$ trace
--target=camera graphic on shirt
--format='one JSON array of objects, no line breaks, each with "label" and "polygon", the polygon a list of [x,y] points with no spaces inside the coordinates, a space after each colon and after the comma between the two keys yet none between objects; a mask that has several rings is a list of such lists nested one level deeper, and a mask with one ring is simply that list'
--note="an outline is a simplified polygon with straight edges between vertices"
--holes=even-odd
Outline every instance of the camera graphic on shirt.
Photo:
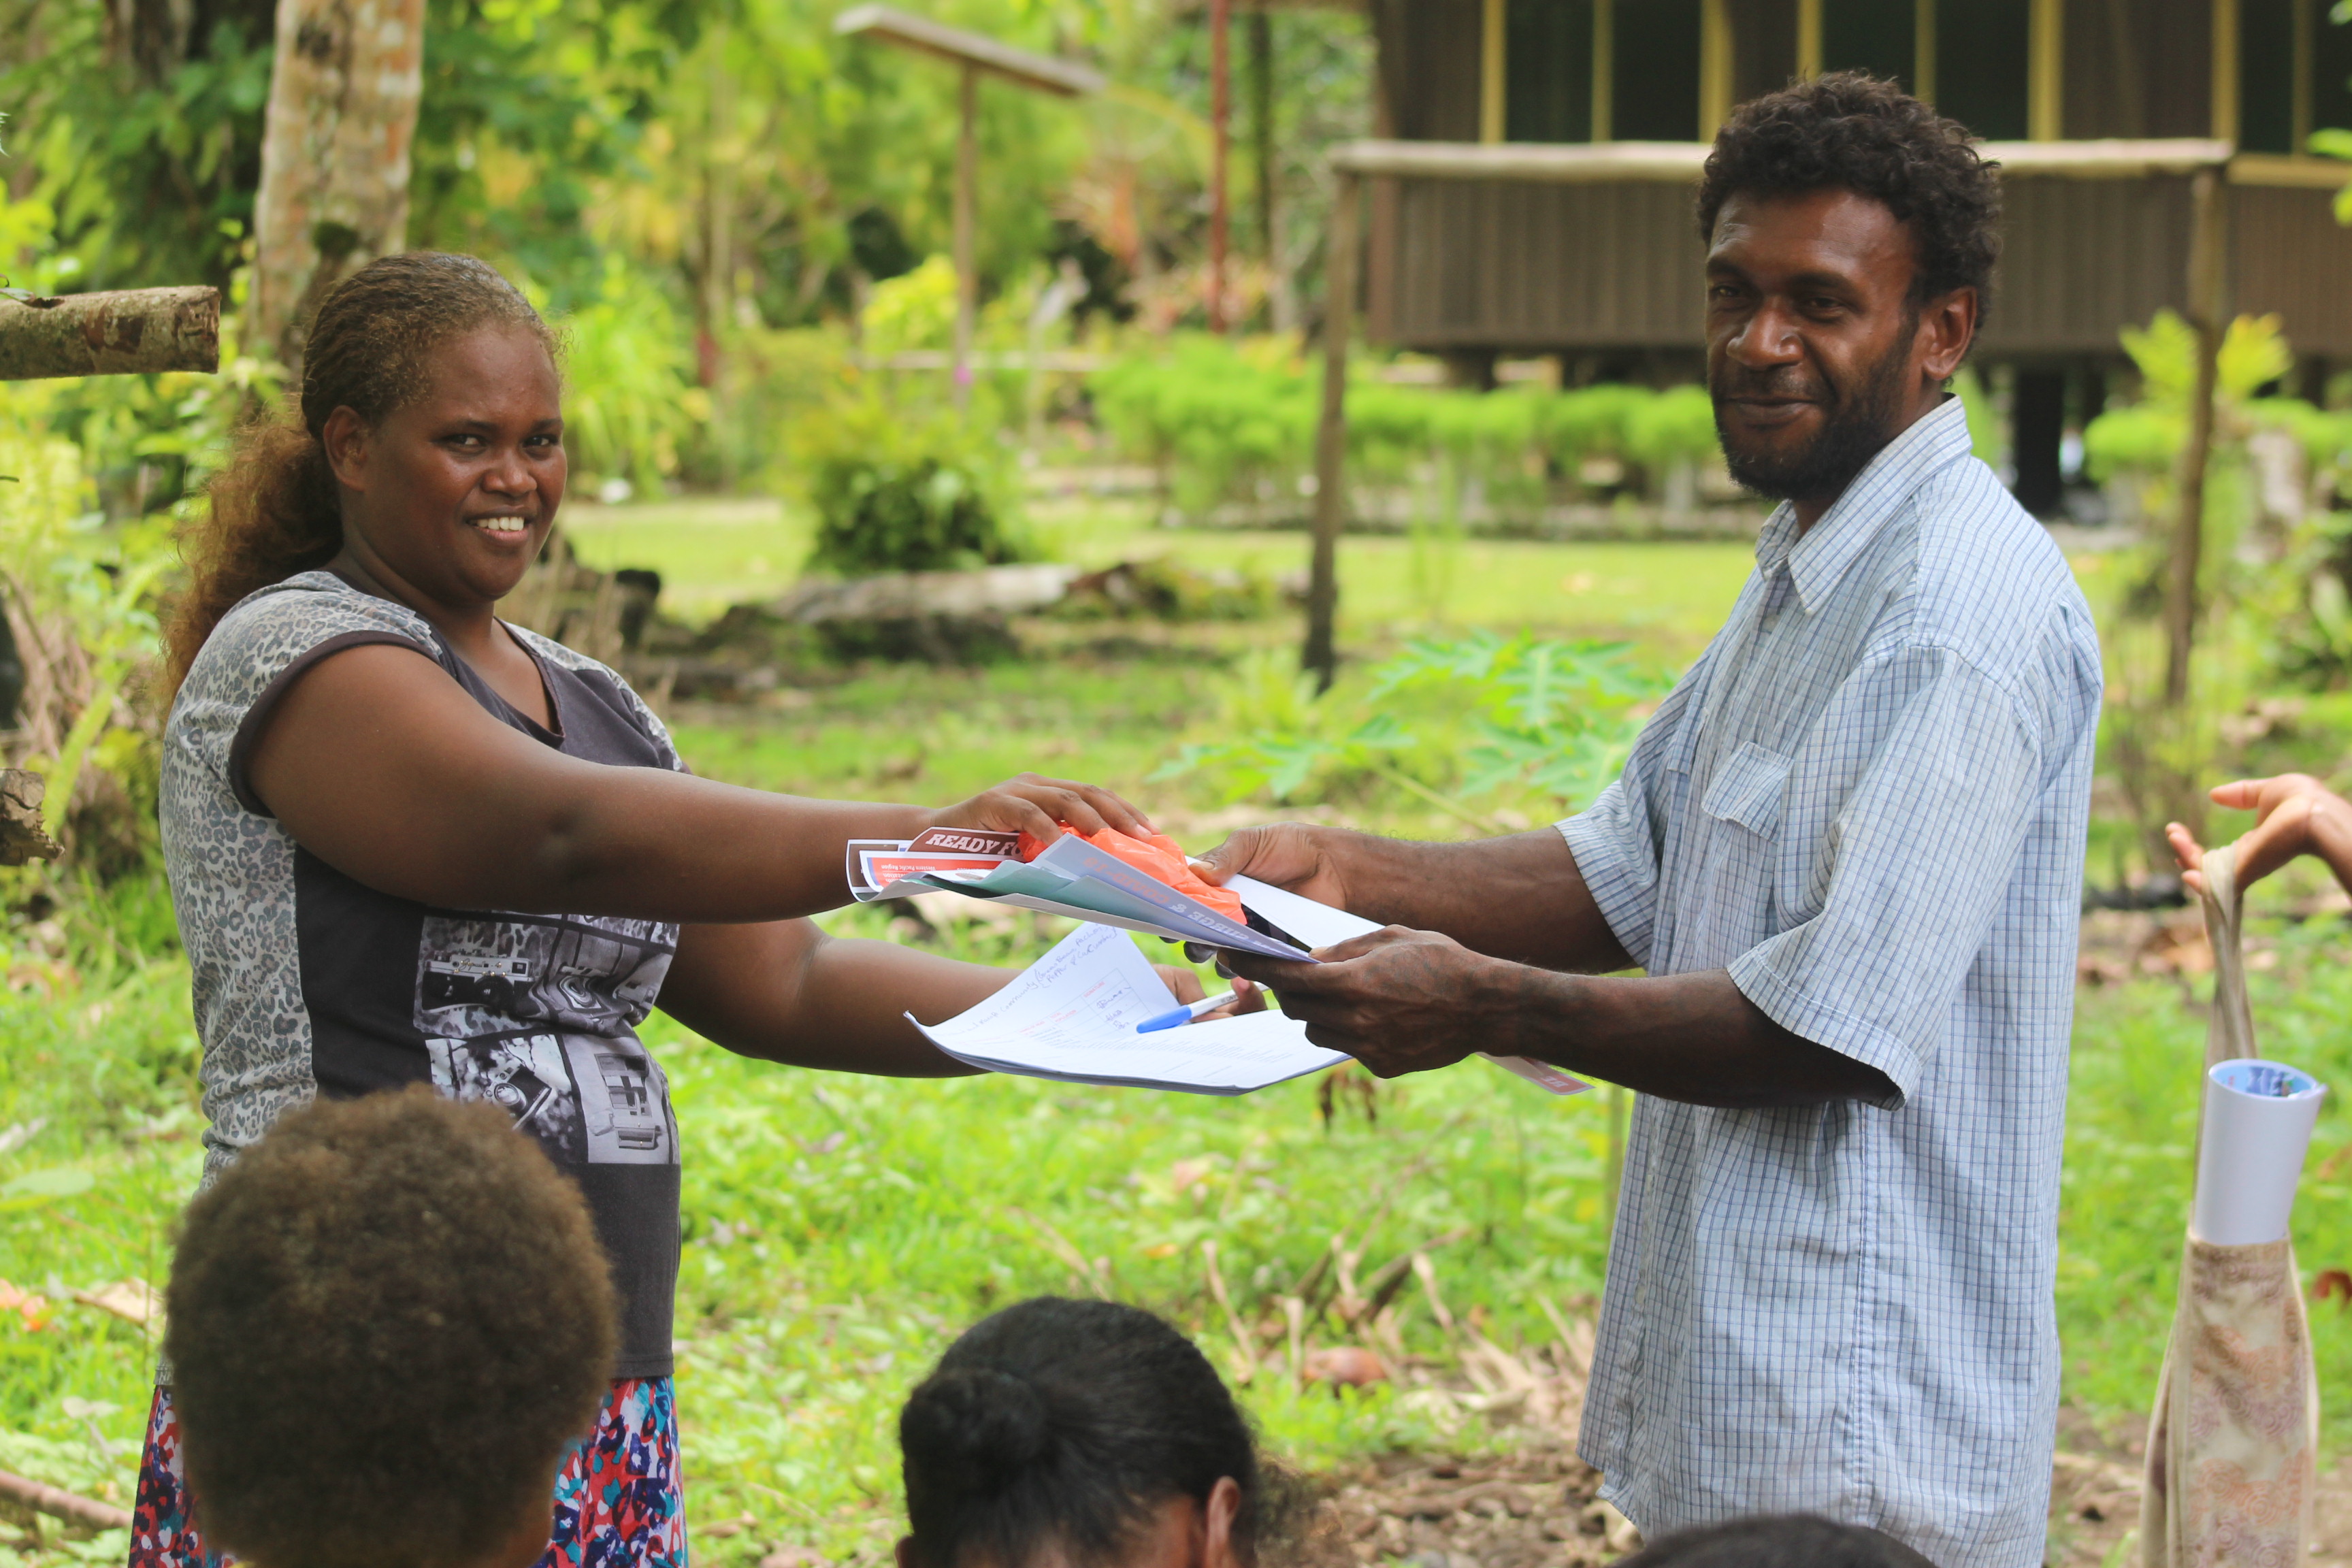
[{"label": "camera graphic on shirt", "polygon": [[670,960],[672,931],[652,922],[601,919],[434,915],[424,921],[418,952],[415,1023],[424,1031],[436,1088],[456,1099],[497,1104],[562,1163],[675,1163],[677,1145],[665,1079],[633,1031],[650,1006]]}]

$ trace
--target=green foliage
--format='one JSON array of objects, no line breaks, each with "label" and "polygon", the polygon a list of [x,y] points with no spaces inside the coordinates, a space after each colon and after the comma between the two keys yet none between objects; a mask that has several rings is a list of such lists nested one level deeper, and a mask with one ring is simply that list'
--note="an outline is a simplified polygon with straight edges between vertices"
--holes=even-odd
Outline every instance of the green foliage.
[{"label": "green foliage", "polygon": [[1459,794],[1475,798],[1511,784],[1530,787],[1570,809],[1589,802],[1618,772],[1646,712],[1672,682],[1637,663],[1629,644],[1550,641],[1478,631],[1457,640],[1419,640],[1375,671],[1371,702],[1405,691],[1429,691],[1471,717],[1471,743],[1464,752]]},{"label": "green foliage", "polygon": [[[23,0],[0,14],[0,99],[14,118],[10,192],[43,205],[54,217],[59,245],[40,288],[100,288],[204,283],[226,288],[250,224],[271,55],[272,8],[251,0],[235,0],[121,13],[64,0]],[[16,271],[29,259],[23,248],[0,247],[0,271]],[[184,37],[168,37],[153,19],[168,14]]]},{"label": "green foliage", "polygon": [[[1717,450],[1711,400],[1703,386],[1688,385],[1662,390],[1609,383],[1563,393],[1519,386],[1492,393],[1394,385],[1361,373],[1348,389],[1347,435],[1351,472],[1356,480],[1413,486],[1418,539],[1434,564],[1446,539],[1457,536],[1471,495],[1489,505],[1533,509],[1547,500],[1556,474],[1573,486],[1585,458],[1615,456],[1642,466],[1655,479],[1713,459]],[[1200,516],[1224,503],[1303,494],[1319,410],[1319,386],[1285,346],[1194,335],[1179,339],[1158,353],[1126,357],[1095,377],[1091,388],[1103,426],[1127,456],[1160,467],[1179,510]],[[1439,613],[1445,593],[1433,582],[1428,609]]]},{"label": "green foliage", "polygon": [[1971,443],[1972,456],[1998,470],[2007,459],[2007,438],[2002,421],[1974,365],[1963,364],[1951,382],[1951,392],[1961,400]]},{"label": "green foliage", "polygon": [[1311,678],[1269,649],[1243,663],[1204,738],[1186,745],[1154,778],[1203,774],[1219,779],[1231,800],[1264,792],[1278,804],[1311,792],[1318,798],[1360,792],[1368,783],[1383,783],[1476,825],[1486,821],[1464,802],[1507,790],[1557,815],[1589,801],[1616,773],[1647,710],[1670,682],[1637,662],[1626,644],[1552,641],[1480,631],[1455,639],[1421,639],[1373,670],[1367,687],[1339,687],[1318,699]]},{"label": "green foliage", "polygon": [[809,492],[819,520],[809,566],[850,576],[891,572],[964,570],[1027,559],[1032,551],[1024,533],[1012,523],[1001,457],[982,434],[949,419],[912,422],[879,402],[845,397],[832,411],[808,421],[800,438]]},{"label": "green foliage", "polygon": [[1628,455],[1628,428],[1636,412],[1651,403],[1656,395],[1645,387],[1622,383],[1604,383],[1555,395],[1546,400],[1541,424],[1546,448],[1563,468],[1570,469],[1587,457]]},{"label": "green foliage", "polygon": [[1252,345],[1253,353],[1227,338],[1182,333],[1161,352],[1117,363],[1095,377],[1090,387],[1101,423],[1123,449],[1168,471],[1172,497],[1186,511],[1203,512],[1223,500],[1255,497],[1264,488],[1287,484],[1309,462],[1317,405],[1302,366],[1270,345]]},{"label": "green foliage", "polygon": [[1675,464],[1696,464],[1708,460],[1719,450],[1711,395],[1704,386],[1692,384],[1674,387],[1629,406],[1624,416],[1622,438],[1624,454],[1645,465],[1661,469]]},{"label": "green foliage", "polygon": [[690,338],[659,286],[631,272],[616,255],[606,257],[599,286],[561,323],[566,342],[563,370],[566,440],[583,479],[625,478],[637,491],[653,494],[679,470],[682,449],[706,427],[711,410],[709,395],[691,382]]}]

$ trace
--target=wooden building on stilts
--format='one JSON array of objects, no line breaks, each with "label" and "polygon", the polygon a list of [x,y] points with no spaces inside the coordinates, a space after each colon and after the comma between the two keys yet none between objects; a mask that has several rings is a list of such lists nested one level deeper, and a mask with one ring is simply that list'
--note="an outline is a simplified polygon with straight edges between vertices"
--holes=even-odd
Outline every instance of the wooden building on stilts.
[{"label": "wooden building on stilts", "polygon": [[2044,516],[2061,509],[2063,434],[2096,413],[2123,359],[2117,333],[2168,306],[2190,315],[2277,312],[2300,359],[2291,392],[2317,395],[2332,371],[2352,366],[2352,232],[2335,222],[2331,200],[2352,169],[2304,151],[2314,128],[2352,126],[2352,26],[2331,22],[2328,0],[1368,0],[1378,45],[1376,141],[1346,148],[1344,164],[1365,181],[1363,306],[1373,340],[1444,357],[1465,384],[1489,382],[1498,356],[1558,356],[1564,381],[1695,379],[1700,365],[1701,245],[1692,220],[1692,188],[1708,140],[1732,105],[1803,75],[1854,67],[1895,79],[1984,137],[2006,167],[2004,255],[1977,363],[2008,387],[2019,498]]}]

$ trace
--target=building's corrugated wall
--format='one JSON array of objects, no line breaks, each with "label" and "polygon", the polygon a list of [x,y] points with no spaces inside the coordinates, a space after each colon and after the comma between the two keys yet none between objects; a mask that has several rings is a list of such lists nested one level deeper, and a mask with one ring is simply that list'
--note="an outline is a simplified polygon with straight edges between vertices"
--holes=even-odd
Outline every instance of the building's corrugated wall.
[{"label": "building's corrugated wall", "polygon": [[1602,349],[1696,346],[1700,341],[1700,268],[1704,255],[1693,226],[1689,187],[1629,181],[1574,186],[1401,179],[1385,203],[1388,236],[1376,236],[1371,260],[1371,331],[1384,340],[1421,346],[1540,351],[1564,347]]},{"label": "building's corrugated wall", "polygon": [[1995,279],[1994,299],[1979,342],[1982,351],[1999,355],[2117,353],[2119,329],[2146,321],[2162,306],[2180,307],[2185,299],[2191,200],[2186,177],[2080,180],[2041,177],[2011,179],[2005,184],[2002,258]]},{"label": "building's corrugated wall", "polygon": [[2331,193],[2324,190],[2240,187],[2233,191],[2232,292],[2236,309],[2248,313],[2280,313],[2286,337],[2298,352],[2341,359],[2352,356],[2352,232],[2334,221]]},{"label": "building's corrugated wall", "polygon": [[[1377,339],[1416,349],[1524,352],[1693,349],[1701,343],[1701,248],[1691,226],[1688,186],[1629,182],[1556,186],[1381,179],[1371,183],[1367,284],[1368,328]],[[2118,331],[2184,301],[2190,206],[2187,178],[2084,179],[2013,177],[2005,194],[2004,258],[1981,348],[2005,359],[2116,354]],[[2066,0],[2065,131],[2072,137],[2204,136],[2210,127],[2210,0]],[[2280,313],[2298,352],[2352,358],[2352,234],[2333,222],[2328,190],[2233,186],[2231,287],[2238,310]],[[1380,46],[1382,132],[1410,139],[1476,140],[1480,0],[1372,0]],[[1763,89],[1783,62],[1762,58],[1767,39],[1793,33],[1794,0],[1734,0],[1735,70],[1741,95]]]}]

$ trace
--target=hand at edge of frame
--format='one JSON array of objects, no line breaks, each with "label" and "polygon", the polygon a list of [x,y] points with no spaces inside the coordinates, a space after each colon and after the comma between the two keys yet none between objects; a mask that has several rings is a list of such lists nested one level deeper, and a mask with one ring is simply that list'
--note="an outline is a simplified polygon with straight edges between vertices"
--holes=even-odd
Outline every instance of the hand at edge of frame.
[{"label": "hand at edge of frame", "polygon": [[[2352,805],[2308,774],[2290,773],[2260,779],[2234,781],[2213,788],[2210,796],[2219,806],[2256,812],[2256,826],[2239,840],[2238,885],[2242,890],[2302,854],[2317,853],[2328,858],[2340,881],[2345,880],[2347,868],[2321,840],[2323,827],[2333,826],[2340,844],[2352,848]],[[2167,837],[2182,868],[2184,884],[2200,896],[2205,891],[2201,869],[2203,847],[2180,823],[2167,826]]]}]

